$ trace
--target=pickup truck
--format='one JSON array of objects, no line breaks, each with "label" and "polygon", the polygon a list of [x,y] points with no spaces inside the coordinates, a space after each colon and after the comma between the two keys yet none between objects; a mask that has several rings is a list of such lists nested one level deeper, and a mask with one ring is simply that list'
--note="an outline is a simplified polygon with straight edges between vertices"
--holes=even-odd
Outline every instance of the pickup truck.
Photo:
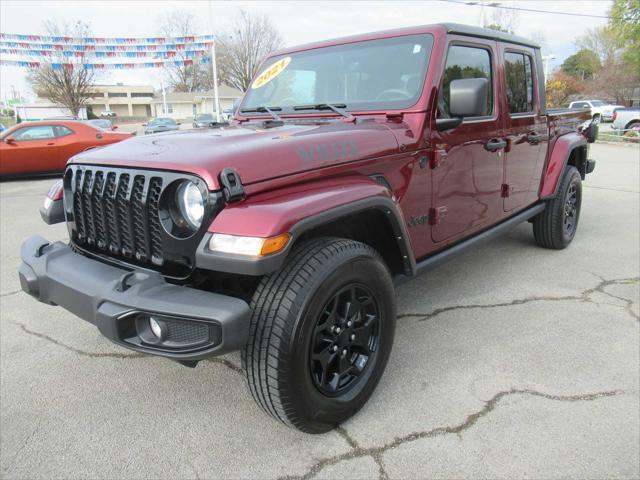
[{"label": "pickup truck", "polygon": [[591,116],[596,123],[603,121],[611,122],[613,119],[614,111],[618,108],[623,108],[623,105],[608,104],[600,100],[581,100],[572,102],[568,105],[570,109],[589,109]]},{"label": "pickup truck", "polygon": [[617,130],[640,130],[640,107],[634,107],[632,108],[619,108],[614,111],[612,129]]},{"label": "pickup truck", "polygon": [[42,302],[60,306],[95,325],[108,339],[131,350],[166,357],[191,367],[208,357],[239,350],[250,392],[264,411],[287,425],[312,433],[326,432],[348,419],[365,404],[383,374],[393,344],[396,318],[394,285],[431,269],[475,245],[521,223],[531,221],[536,244],[547,249],[564,249],[577,232],[582,202],[581,182],[595,167],[587,152],[596,130],[587,111],[547,110],[540,47],[530,40],[500,32],[455,24],[437,24],[355,36],[282,50],[267,58],[249,87],[230,127],[133,138],[127,142],[75,155],[68,164],[61,183],[52,187],[41,213],[47,223],[67,222],[69,245],[34,236],[23,242],[19,272],[22,289]]}]

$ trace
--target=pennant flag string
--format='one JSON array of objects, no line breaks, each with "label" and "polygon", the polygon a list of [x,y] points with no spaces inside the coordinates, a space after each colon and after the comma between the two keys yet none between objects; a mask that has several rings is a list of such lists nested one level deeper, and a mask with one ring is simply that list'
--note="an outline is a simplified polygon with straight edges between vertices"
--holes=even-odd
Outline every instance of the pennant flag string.
[{"label": "pennant flag string", "polygon": [[85,52],[89,51],[104,52],[115,52],[119,51],[130,52],[142,52],[155,51],[159,52],[180,50],[181,51],[198,50],[212,47],[213,42],[205,42],[175,43],[159,45],[102,45],[80,44],[65,44],[65,45],[49,43],[35,43],[17,42],[0,40],[0,48],[32,50],[67,51],[78,51]]},{"label": "pennant flag string", "polygon": [[160,45],[180,43],[205,42],[214,41],[214,35],[196,35],[176,37],[94,37],[47,36],[35,35],[24,35],[18,34],[0,33],[0,40],[28,43],[41,43],[43,42],[57,44],[87,44],[116,45],[129,44]]},{"label": "pennant flag string", "polygon": [[187,58],[194,58],[204,56],[208,54],[208,50],[195,50],[173,51],[128,52],[116,51],[91,51],[87,52],[75,51],[30,50],[24,49],[2,48],[0,45],[0,54],[4,54],[33,57],[43,57],[86,58],[152,58],[165,59],[178,57]]},{"label": "pennant flag string", "polygon": [[[25,68],[30,68],[35,69],[49,66],[55,70],[81,68],[88,70],[114,70],[152,68],[162,68],[168,66],[190,66],[194,64],[194,60],[190,59],[184,60],[160,61],[131,63],[85,63],[81,64],[65,63],[53,63],[34,61],[6,60],[0,58],[0,66],[15,66]],[[203,58],[198,61],[204,63],[208,63],[208,58]]]}]

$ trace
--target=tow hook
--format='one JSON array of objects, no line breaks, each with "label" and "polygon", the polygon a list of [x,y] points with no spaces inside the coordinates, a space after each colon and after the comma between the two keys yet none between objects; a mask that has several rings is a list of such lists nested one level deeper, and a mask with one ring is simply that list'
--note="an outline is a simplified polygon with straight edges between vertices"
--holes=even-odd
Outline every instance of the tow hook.
[{"label": "tow hook", "polygon": [[235,169],[231,168],[224,168],[220,174],[220,181],[223,186],[223,193],[226,201],[229,203],[240,201],[247,197],[239,175]]}]

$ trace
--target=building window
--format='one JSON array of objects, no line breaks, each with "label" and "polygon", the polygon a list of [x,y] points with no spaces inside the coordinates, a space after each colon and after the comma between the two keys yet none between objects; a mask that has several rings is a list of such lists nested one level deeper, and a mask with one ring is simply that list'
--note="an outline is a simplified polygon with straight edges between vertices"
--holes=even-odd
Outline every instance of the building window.
[{"label": "building window", "polygon": [[197,106],[198,105],[194,104],[192,106],[192,112],[194,116],[197,114]]},{"label": "building window", "polygon": [[168,103],[167,106],[167,111],[166,113],[172,114],[174,113],[173,106],[172,104]]},{"label": "building window", "polygon": [[125,98],[127,97],[127,93],[125,92],[109,92],[108,95],[109,98]]},{"label": "building window", "polygon": [[138,92],[134,92],[130,94],[132,98],[149,98],[153,97],[153,93]]}]

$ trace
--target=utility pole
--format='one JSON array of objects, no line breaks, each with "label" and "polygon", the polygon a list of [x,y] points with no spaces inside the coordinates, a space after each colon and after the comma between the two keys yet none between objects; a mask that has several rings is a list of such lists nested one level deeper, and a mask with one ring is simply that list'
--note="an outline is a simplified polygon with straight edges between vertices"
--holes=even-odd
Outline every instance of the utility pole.
[{"label": "utility pole", "polygon": [[217,73],[217,69],[215,49],[215,37],[211,49],[213,82],[214,84],[214,98],[215,106],[216,122],[220,123],[219,100],[218,86]]},{"label": "utility pole", "polygon": [[550,54],[548,55],[543,55],[542,58],[544,65],[543,73],[544,73],[545,84],[546,84],[548,72],[549,70],[549,61],[552,60],[556,59],[556,55],[554,54]]},{"label": "utility pole", "polygon": [[[217,73],[217,65],[215,48],[215,44],[217,40],[215,36],[214,37],[211,48],[211,55],[212,71],[214,91],[214,108],[216,116],[216,122],[219,123],[220,122],[219,99],[218,84]],[[209,13],[210,31],[212,35],[214,35],[213,31],[212,0],[209,0],[208,5]]]}]

